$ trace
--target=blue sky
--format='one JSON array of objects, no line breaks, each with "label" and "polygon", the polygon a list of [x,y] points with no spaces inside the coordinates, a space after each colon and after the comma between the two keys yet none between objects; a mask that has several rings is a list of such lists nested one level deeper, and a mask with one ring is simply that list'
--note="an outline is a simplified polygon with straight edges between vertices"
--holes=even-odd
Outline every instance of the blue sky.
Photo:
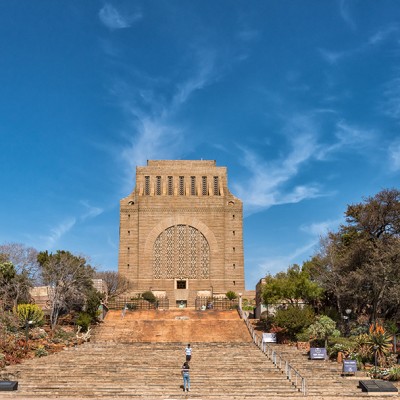
[{"label": "blue sky", "polygon": [[400,3],[396,0],[305,0],[301,1],[285,0],[234,1],[230,0],[144,1],[19,0],[0,2],[0,130],[1,144],[0,173],[2,188],[0,199],[0,243],[17,242],[43,250],[63,249],[86,255],[99,270],[116,270],[118,254],[119,200],[133,191],[136,165],[145,165],[147,159],[210,159],[228,168],[229,189],[245,203],[244,236],[246,287],[252,289],[260,278],[309,259],[318,245],[319,237],[342,222],[347,204],[357,202],[385,188],[400,187]]}]

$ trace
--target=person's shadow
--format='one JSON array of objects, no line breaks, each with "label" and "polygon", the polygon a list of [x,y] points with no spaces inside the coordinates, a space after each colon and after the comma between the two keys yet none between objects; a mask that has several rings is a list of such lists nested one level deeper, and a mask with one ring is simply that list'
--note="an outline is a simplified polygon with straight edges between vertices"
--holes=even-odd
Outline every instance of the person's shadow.
[{"label": "person's shadow", "polygon": [[[180,387],[183,391],[184,389],[184,385],[182,385],[184,384],[180,385]],[[185,392],[186,396],[190,395],[189,394],[189,392]]]}]

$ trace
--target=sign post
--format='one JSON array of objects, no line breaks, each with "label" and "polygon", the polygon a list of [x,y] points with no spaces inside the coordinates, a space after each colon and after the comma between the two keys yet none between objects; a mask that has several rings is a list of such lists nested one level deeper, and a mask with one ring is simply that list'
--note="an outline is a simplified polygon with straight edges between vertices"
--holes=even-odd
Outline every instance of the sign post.
[{"label": "sign post", "polygon": [[324,360],[328,357],[327,356],[326,348],[310,348],[310,359],[314,359],[316,360],[320,359]]},{"label": "sign post", "polygon": [[355,374],[357,371],[357,364],[356,360],[343,360],[343,374]]}]

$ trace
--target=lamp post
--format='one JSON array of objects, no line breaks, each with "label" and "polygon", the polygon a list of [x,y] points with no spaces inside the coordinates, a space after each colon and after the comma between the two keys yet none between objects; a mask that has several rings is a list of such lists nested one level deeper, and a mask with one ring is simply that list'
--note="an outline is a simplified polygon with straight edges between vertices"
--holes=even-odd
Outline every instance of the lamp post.
[{"label": "lamp post", "polygon": [[33,326],[34,321],[30,320],[26,320],[25,325],[25,331],[26,347],[28,347],[29,333],[29,329],[32,324]]},{"label": "lamp post", "polygon": [[350,315],[352,311],[352,310],[348,308],[346,309],[345,310],[346,316],[344,316],[345,321],[346,325],[346,336],[348,337],[350,334]]}]

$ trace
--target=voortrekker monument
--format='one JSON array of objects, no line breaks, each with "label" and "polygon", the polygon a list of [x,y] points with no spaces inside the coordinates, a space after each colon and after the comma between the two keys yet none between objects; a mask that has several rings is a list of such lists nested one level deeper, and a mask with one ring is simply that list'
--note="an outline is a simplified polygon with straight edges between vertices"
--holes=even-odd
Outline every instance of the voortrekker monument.
[{"label": "voortrekker monument", "polygon": [[228,190],[226,167],[217,167],[215,161],[207,160],[148,160],[147,165],[136,167],[136,184],[132,193],[120,201],[119,272],[131,281],[131,291],[138,293],[150,290],[159,297],[167,297],[171,306],[194,307],[196,297],[224,295],[227,291],[241,292],[245,291],[244,278],[243,230],[242,202]]}]

